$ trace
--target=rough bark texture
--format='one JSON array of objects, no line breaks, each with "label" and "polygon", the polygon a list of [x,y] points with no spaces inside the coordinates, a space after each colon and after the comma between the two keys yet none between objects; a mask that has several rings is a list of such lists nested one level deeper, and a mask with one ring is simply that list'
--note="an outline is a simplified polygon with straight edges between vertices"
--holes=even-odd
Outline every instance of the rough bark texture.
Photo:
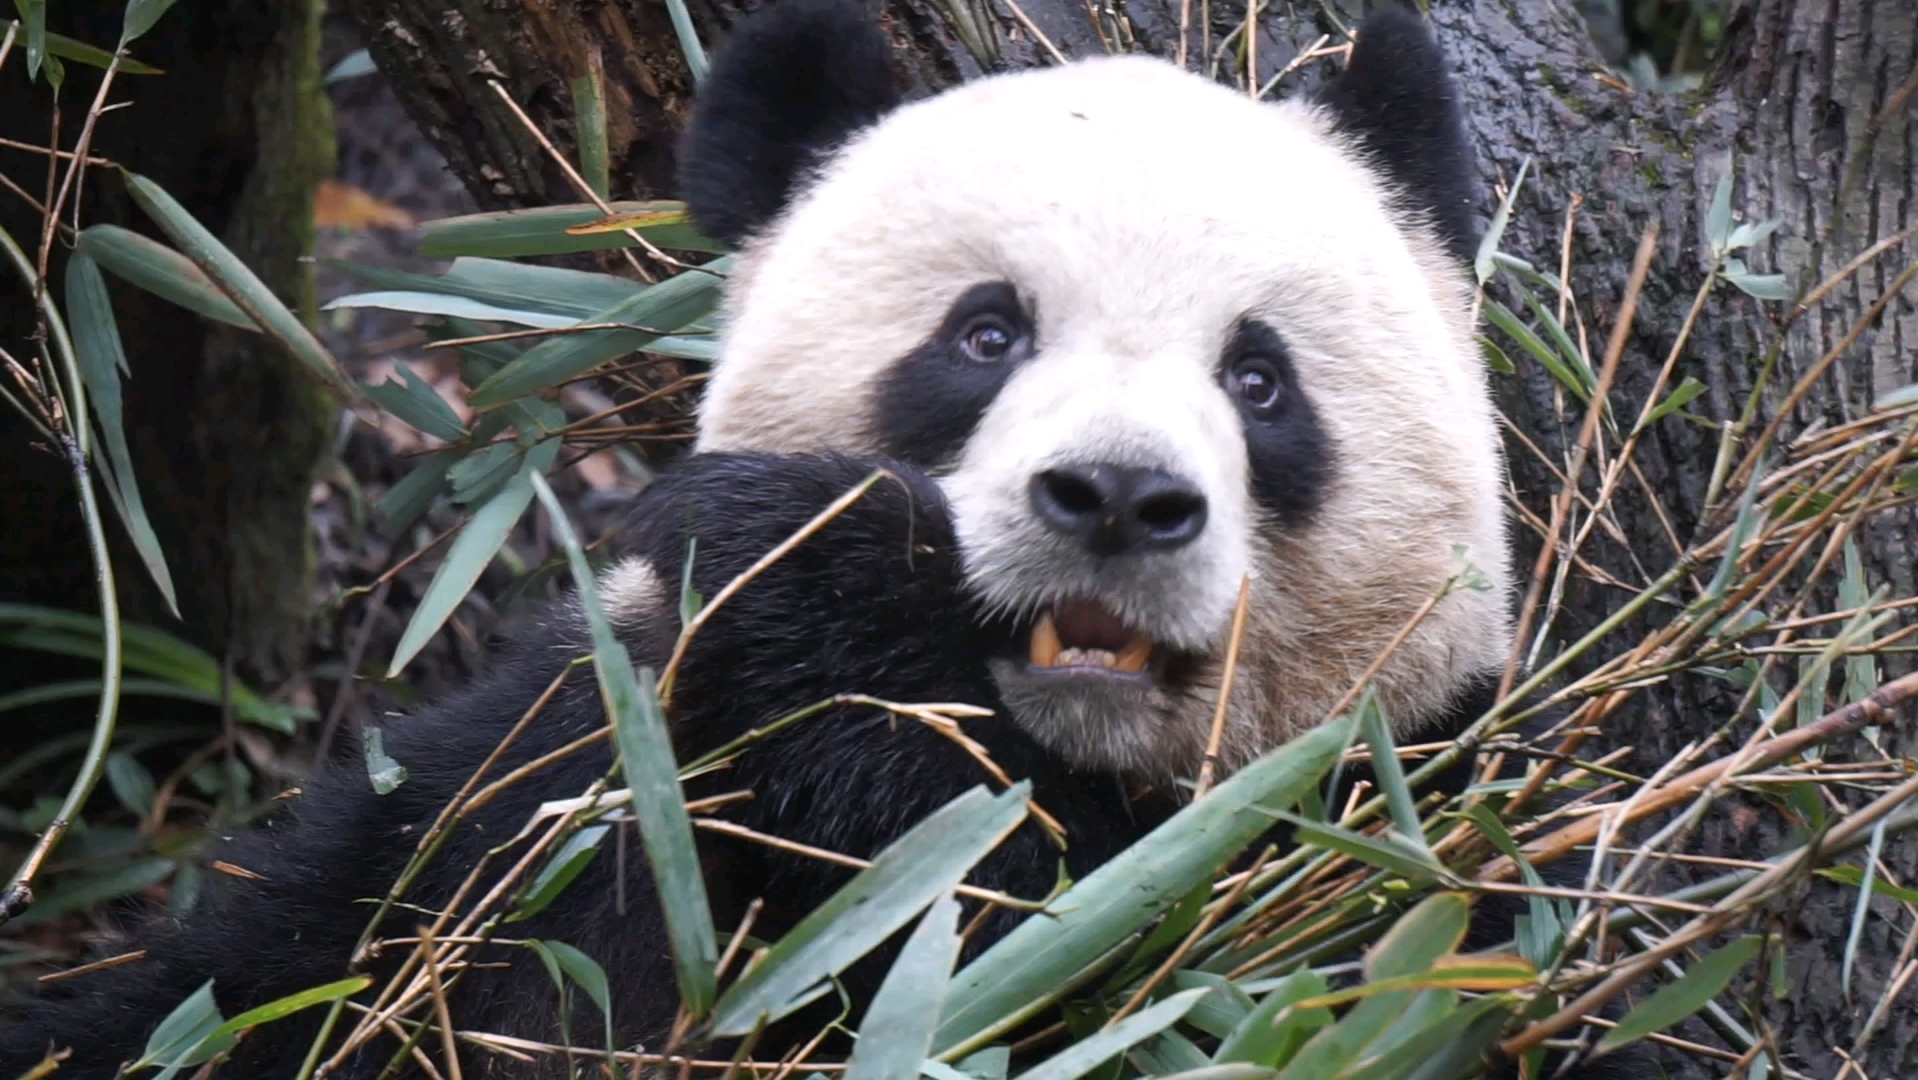
[{"label": "rough bark texture", "polygon": [[[262,336],[209,325],[176,307],[114,282],[113,298],[132,373],[127,389],[128,433],[145,499],[179,592],[182,620],[174,623],[114,525],[118,574],[126,617],[170,628],[219,655],[231,650],[239,673],[270,684],[298,670],[305,658],[312,585],[307,504],[335,411],[311,376]],[[333,138],[317,55],[321,5],[315,0],[181,4],[138,43],[134,54],[167,74],[119,80],[113,97],[133,104],[101,119],[95,151],[157,181],[219,235],[296,310],[312,310],[312,202],[315,185],[332,170]],[[0,598],[91,609],[95,599],[70,477],[56,457],[32,447],[28,430],[8,413],[0,428]],[[0,78],[0,135],[44,145],[52,102],[44,86],[28,87],[18,50]],[[89,173],[81,223],[116,223],[160,237],[107,169]],[[53,5],[49,29],[109,46],[118,38],[123,2]],[[34,323],[29,299],[11,271],[0,282],[0,341],[21,356]],[[63,144],[69,146],[97,82],[92,70],[69,63]],[[0,686],[29,685],[47,678],[44,653],[0,658]],[[0,195],[0,222],[30,245],[38,241],[39,215],[10,195]],[[45,159],[5,149],[0,169],[30,190],[40,190]],[[51,274],[58,297],[65,268],[59,244]]]},{"label": "rough bark texture", "polygon": [[[1556,269],[1569,202],[1580,196],[1571,249],[1574,285],[1596,353],[1617,309],[1632,252],[1648,222],[1662,231],[1614,398],[1636,411],[1706,274],[1705,216],[1715,185],[1729,170],[1736,180],[1732,204],[1744,220],[1784,219],[1781,230],[1748,256],[1755,270],[1785,272],[1799,289],[1823,279],[1861,250],[1911,224],[1917,199],[1918,7],[1905,0],[1753,0],[1733,13],[1722,65],[1699,93],[1679,97],[1629,92],[1610,78],[1570,0],[1435,0],[1432,12],[1463,83],[1487,189],[1510,181],[1529,156],[1534,167],[1502,247],[1541,266]],[[577,198],[475,73],[493,72],[570,153],[567,81],[596,49],[613,75],[615,187],[640,197],[667,197],[672,129],[690,87],[663,5],[636,0],[466,0],[452,13],[417,0],[347,0],[405,101],[483,205],[508,208]],[[984,70],[1049,62],[1024,19],[1068,57],[1121,49],[1170,54],[1178,47],[1179,0],[908,0],[887,0],[886,11],[912,79],[931,90]],[[1863,1005],[1847,1006],[1836,987],[1853,892],[1817,884],[1778,916],[1791,942],[1791,1000],[1765,1006],[1791,1063],[1813,1075],[1832,1076],[1888,976],[1905,931],[1902,917],[1873,919],[1860,952],[1853,990]],[[1709,388],[1691,409],[1717,426],[1738,416],[1783,309],[1721,286],[1710,301],[1673,378],[1696,377]],[[1853,419],[1879,393],[1917,380],[1918,303],[1901,296],[1801,405],[1791,427]],[[1639,451],[1638,462],[1681,539],[1696,529],[1719,432],[1676,416],[1661,423]],[[1726,703],[1705,687],[1683,684],[1644,693],[1612,720],[1611,739],[1635,746],[1646,772],[1722,720]],[[1918,250],[1910,243],[1862,271],[1791,329],[1772,388],[1786,387],[1849,329]],[[1507,413],[1557,462],[1581,421],[1533,364],[1500,382]],[[1258,79],[1270,79],[1321,33],[1339,31],[1333,4],[1272,4],[1258,32]],[[1219,46],[1244,17],[1244,5],[1192,0],[1192,61],[1242,84],[1239,53]],[[1883,519],[1861,537],[1872,581],[1912,595],[1911,519]],[[1897,1007],[1860,1062],[1869,1077],[1918,1075],[1918,1009]],[[1756,858],[1775,852],[1779,834],[1765,813],[1713,819],[1699,839],[1711,854]],[[1637,485],[1618,513],[1630,544],[1657,573],[1672,547]],[[1557,628],[1568,638],[1616,607],[1622,593],[1574,578]],[[1529,451],[1513,445],[1514,478],[1525,501],[1542,508],[1557,482]],[[738,11],[736,0],[691,0],[703,40],[714,40]],[[1628,581],[1644,581],[1625,546],[1596,544],[1592,556]],[[1918,841],[1887,844],[1886,861],[1905,882],[1918,878]],[[1296,92],[1324,74],[1323,64],[1306,64],[1278,92]],[[1672,1075],[1716,1075],[1723,1069],[1673,1057]],[[1713,1041],[1702,1026],[1680,1032]],[[1342,25],[1360,13],[1346,3]]]}]

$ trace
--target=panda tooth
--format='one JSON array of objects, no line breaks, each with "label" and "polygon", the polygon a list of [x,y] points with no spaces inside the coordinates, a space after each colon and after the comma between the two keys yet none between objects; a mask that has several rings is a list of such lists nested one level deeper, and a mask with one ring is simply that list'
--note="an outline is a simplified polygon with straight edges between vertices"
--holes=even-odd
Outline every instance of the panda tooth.
[{"label": "panda tooth", "polygon": [[1143,671],[1152,651],[1152,641],[1143,634],[1135,634],[1116,655],[1111,666],[1120,672],[1137,673]]},{"label": "panda tooth", "polygon": [[1031,633],[1029,645],[1030,662],[1036,667],[1049,668],[1059,664],[1061,657],[1061,646],[1056,626],[1050,612],[1045,612],[1038,620]]}]

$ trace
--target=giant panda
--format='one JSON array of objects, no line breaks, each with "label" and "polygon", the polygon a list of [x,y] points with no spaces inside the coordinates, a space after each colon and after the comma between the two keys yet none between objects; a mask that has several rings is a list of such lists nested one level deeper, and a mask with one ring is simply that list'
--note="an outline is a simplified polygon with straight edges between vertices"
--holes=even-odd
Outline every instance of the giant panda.
[{"label": "giant panda", "polygon": [[[1242,580],[1249,598],[1219,760],[1229,771],[1319,722],[1469,558],[1487,587],[1447,594],[1371,674],[1385,710],[1402,732],[1446,732],[1484,711],[1511,640],[1502,454],[1470,316],[1475,193],[1455,94],[1434,41],[1417,18],[1391,8],[1366,21],[1345,73],[1315,100],[1260,103],[1154,60],[1118,57],[984,79],[904,105],[880,23],[852,0],[783,0],[744,22],[714,59],[681,148],[682,193],[702,229],[741,248],[694,454],[643,493],[597,591],[633,659],[658,666],[678,635],[681,577],[708,598],[875,470],[870,491],[728,599],[690,644],[668,718],[682,762],[831,694],[970,703],[993,710],[964,729],[1064,827],[1065,849],[1028,822],[977,868],[973,884],[1034,899],[1095,867],[1176,811],[1202,762]],[[50,1046],[70,1051],[57,1076],[104,1077],[139,1054],[155,1024],[208,978],[227,1017],[345,972],[369,911],[439,814],[560,671],[589,648],[582,608],[568,600],[504,640],[482,680],[387,730],[387,750],[411,772],[402,787],[378,796],[355,767],[310,784],[285,812],[229,840],[220,858],[246,872],[187,918],[144,928],[141,960],[64,981],[0,1034],[0,1079],[25,1072]],[[763,741],[729,768],[687,784],[689,798],[750,790],[722,814],[754,831],[867,858],[960,792],[992,780],[971,753],[941,733],[848,703]],[[663,1046],[677,1006],[670,957],[644,859],[603,854],[514,937],[561,939],[593,956],[609,975],[619,1043]],[[463,819],[381,932],[402,937],[545,801],[579,795],[613,762],[603,740],[546,766]],[[785,850],[702,833],[700,847],[716,924],[726,929],[763,898],[754,936],[771,940],[843,882],[847,872]],[[547,1042],[558,1038],[556,993],[527,950],[497,945],[476,955],[450,1001],[458,1027]],[[489,770],[494,778],[603,729],[598,693],[584,675],[570,680]],[[323,1009],[255,1029],[218,1074],[277,1079],[299,1073]],[[514,1058],[465,1048],[464,1076],[563,1077],[564,1057]],[[373,1041],[329,1075],[354,1080],[380,1076],[397,1044]],[[971,954],[1003,935],[1019,916],[1002,909],[969,937]],[[884,967],[874,956],[844,976],[857,1001]],[[404,947],[364,958],[366,971],[391,972]],[[597,1030],[583,1000],[572,1030]]]}]

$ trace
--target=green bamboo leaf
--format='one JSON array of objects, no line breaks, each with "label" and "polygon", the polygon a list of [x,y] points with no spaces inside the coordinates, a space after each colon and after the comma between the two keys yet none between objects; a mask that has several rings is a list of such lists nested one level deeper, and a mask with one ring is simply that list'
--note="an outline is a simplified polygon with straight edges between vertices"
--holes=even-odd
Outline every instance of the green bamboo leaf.
[{"label": "green bamboo leaf", "polygon": [[1783,224],[1783,219],[1769,219],[1758,223],[1747,222],[1742,223],[1732,230],[1726,246],[1730,252],[1753,246],[1764,241]]},{"label": "green bamboo leaf", "polygon": [[566,318],[566,322],[553,321],[552,325],[569,325],[643,293],[649,286],[606,274],[487,258],[459,257],[445,273],[435,276],[339,261],[328,264],[380,291],[460,297],[508,311]]},{"label": "green bamboo leaf", "polygon": [[22,929],[56,919],[63,915],[106,902],[132,896],[173,875],[179,866],[173,859],[154,857],[122,863],[99,875],[74,881],[62,880],[59,886],[46,891],[25,914],[10,920],[9,926]]},{"label": "green bamboo leaf", "polygon": [[949,892],[934,902],[897,957],[867,1010],[858,1041],[845,1072],[845,1080],[890,1080],[914,1077],[926,1056],[961,943],[958,934],[959,905]]},{"label": "green bamboo leaf", "polygon": [[[122,623],[123,664],[127,670],[170,681],[221,701],[222,679],[220,662],[199,648],[166,632],[138,624]],[[36,649],[94,660],[102,659],[102,626],[98,615],[23,604],[0,603],[0,644]],[[238,680],[233,680],[226,692],[240,720],[288,734],[295,730],[293,709],[267,701]]]},{"label": "green bamboo leaf", "polygon": [[[129,192],[144,211],[189,259],[202,269],[250,319],[281,344],[348,403],[358,400],[360,395],[313,333],[281,302],[249,268],[161,187],[140,174],[124,173]],[[150,0],[157,5],[171,0]]]},{"label": "green bamboo leaf", "polygon": [[1314,821],[1286,812],[1273,812],[1271,816],[1294,826],[1296,839],[1302,842],[1340,852],[1362,862],[1400,875],[1417,884],[1429,884],[1445,873],[1445,868],[1427,853],[1401,842],[1379,839],[1337,826]]},{"label": "green bamboo leaf", "polygon": [[1582,379],[1569,368],[1555,350],[1544,342],[1508,308],[1497,300],[1486,298],[1481,308],[1486,319],[1502,330],[1536,359],[1556,379],[1580,401],[1590,403],[1590,393]]},{"label": "green bamboo leaf", "polygon": [[531,918],[547,907],[586,867],[595,857],[604,838],[612,830],[607,824],[585,827],[573,834],[547,861],[535,877],[515,912],[507,917],[506,922],[522,921]]},{"label": "green bamboo leaf", "polygon": [[[574,253],[633,246],[633,242],[621,232],[568,235],[567,229],[600,221],[604,216],[599,208],[589,203],[483,213],[425,222],[419,246],[422,256],[440,258],[465,255],[503,258]],[[617,215],[660,213],[665,224],[637,226],[636,231],[660,248],[679,251],[721,253],[725,247],[699,234],[683,215],[684,204],[669,201],[639,202],[611,202],[610,209]],[[680,217],[666,217],[673,211],[681,212]]]},{"label": "green bamboo leaf", "polygon": [[1721,257],[1728,251],[1731,226],[1731,209],[1730,205],[1732,185],[1731,171],[1728,167],[1715,186],[1713,196],[1707,214],[1705,225],[1709,247],[1715,256]]},{"label": "green bamboo leaf", "polygon": [[569,1027],[570,1018],[565,997],[567,979],[580,986],[600,1009],[604,1022],[604,1042],[613,1076],[619,1076],[615,1051],[611,996],[608,978],[600,964],[574,946],[554,940],[527,942],[540,958],[561,996],[562,1040],[570,1044],[570,1033],[563,1029]]},{"label": "green bamboo leaf", "polygon": [[1692,377],[1686,377],[1667,397],[1649,412],[1640,428],[1648,427],[1686,405],[1701,394],[1706,388],[1703,383]]},{"label": "green bamboo leaf", "polygon": [[1741,260],[1731,259],[1721,273],[1723,278],[1748,295],[1760,300],[1779,301],[1790,300],[1793,294],[1785,274],[1761,274],[1750,271]]},{"label": "green bamboo leaf", "polygon": [[399,381],[390,379],[376,386],[363,386],[369,397],[402,421],[427,434],[449,441],[456,441],[467,437],[468,433],[451,407],[438,392],[407,363],[395,362],[394,369],[399,376]]},{"label": "green bamboo leaf", "polygon": [[439,292],[413,291],[372,291],[341,296],[322,306],[325,311],[362,308],[396,311],[423,315],[456,317],[489,322],[507,323],[531,328],[554,329],[572,326],[580,320],[572,316],[498,306],[481,300]]},{"label": "green bamboo leaf", "polygon": [[1276,1070],[1260,1066],[1240,1063],[1228,1064],[1212,1064],[1199,1068],[1166,1075],[1162,1080],[1271,1080],[1278,1075]]},{"label": "green bamboo leaf", "polygon": [[124,750],[115,752],[106,759],[105,772],[109,786],[123,806],[136,816],[143,817],[150,812],[157,790],[157,786],[149,770],[130,753]]},{"label": "green bamboo leaf", "polygon": [[388,667],[387,678],[394,678],[444,624],[484,572],[535,494],[531,479],[538,474],[532,462],[527,460],[505,487],[477,509],[451,545],[414,613]]},{"label": "green bamboo leaf", "polygon": [[[211,995],[211,980],[179,1007],[161,1027],[179,1018],[179,1035],[156,1053],[154,1043],[162,1034],[158,1028],[150,1039],[146,1054],[127,1069],[128,1073],[156,1064],[164,1066],[153,1080],[172,1077],[183,1069],[201,1064],[230,1049],[240,1033],[254,1027],[281,1019],[313,1006],[351,996],[368,988],[374,980],[368,976],[354,976],[292,994],[245,1012],[223,1022]],[[210,1029],[199,1030],[209,1019],[214,1023]],[[197,1032],[198,1038],[187,1041]]]},{"label": "green bamboo leaf", "polygon": [[570,81],[581,174],[591,189],[603,200],[610,195],[610,173],[606,115],[603,88],[603,75],[598,50],[588,50],[586,73]]},{"label": "green bamboo leaf", "polygon": [[1209,972],[1181,968],[1173,973],[1172,981],[1177,990],[1204,988],[1212,991],[1187,1015],[1186,1022],[1191,1026],[1219,1038],[1228,1037],[1257,1005],[1253,998],[1237,985],[1223,976]]},{"label": "green bamboo leaf", "polygon": [[188,1063],[184,1058],[223,1023],[223,1019],[213,998],[213,980],[209,979],[173,1009],[150,1034],[144,1053],[126,1071],[131,1072],[164,1062],[169,1066],[159,1076],[170,1077]]},{"label": "green bamboo leaf", "polygon": [[1072,1046],[1021,1075],[1019,1080],[1075,1080],[1131,1046],[1165,1030],[1182,1018],[1209,991],[1198,989],[1175,994]]},{"label": "green bamboo leaf", "polygon": [[1560,321],[1556,313],[1546,306],[1529,287],[1521,284],[1516,286],[1527,307],[1539,324],[1544,327],[1559,355],[1570,369],[1574,371],[1588,391],[1596,390],[1598,376],[1590,367],[1584,354]]},{"label": "green bamboo leaf", "polygon": [[1912,383],[1877,396],[1872,406],[1872,412],[1883,412],[1918,404],[1918,383]]},{"label": "green bamboo leaf", "polygon": [[683,58],[696,86],[704,82],[709,66],[707,57],[698,37],[687,8],[685,0],[667,0],[667,8]]},{"label": "green bamboo leaf", "polygon": [[[700,271],[686,271],[592,317],[589,321],[647,327],[660,332],[617,330],[572,334],[542,342],[474,389],[468,400],[475,408],[493,405],[548,388],[609,361],[641,349],[713,311],[719,296],[719,277]],[[708,265],[721,271],[731,264],[728,256]]]},{"label": "green bamboo leaf", "polygon": [[1466,1040],[1476,1061],[1489,1046],[1490,1037],[1480,1034],[1486,1017],[1502,1023],[1510,1010],[1507,1002],[1497,997],[1483,997],[1459,1006],[1456,994],[1434,992],[1422,999],[1430,1006],[1421,1012],[1418,1003],[1408,1009],[1397,1024],[1365,1051],[1341,1076],[1343,1080],[1411,1077],[1427,1064],[1442,1057],[1449,1045]]},{"label": "green bamboo leaf", "polygon": [[106,452],[105,485],[122,523],[149,574],[160,591],[170,613],[179,618],[177,599],[167,563],[144,507],[124,429],[120,377],[129,370],[106,287],[98,266],[86,256],[77,254],[68,260],[66,283],[69,326],[95,424],[99,427]]},{"label": "green bamboo leaf", "polygon": [[1324,978],[1306,967],[1288,975],[1262,999],[1233,1032],[1224,1039],[1213,1057],[1219,1063],[1241,1062],[1277,1068],[1286,1065],[1305,1041],[1320,1029],[1332,1023],[1333,1015],[1329,1009],[1296,1008],[1298,1002],[1324,994],[1328,988]]},{"label": "green bamboo leaf", "polygon": [[[55,701],[96,698],[104,687],[101,679],[91,678],[48,683],[5,694],[0,694],[0,712],[29,707]],[[220,696],[193,687],[157,679],[127,678],[121,682],[121,697],[142,696],[166,698],[216,706],[220,704]]]},{"label": "green bamboo leaf", "polygon": [[150,238],[115,225],[99,224],[81,230],[75,253],[87,257],[112,274],[145,291],[211,319],[257,333],[260,329],[239,307],[234,304],[192,260]]},{"label": "green bamboo leaf", "polygon": [[124,18],[121,44],[125,45],[145,35],[173,5],[177,0],[128,0]]},{"label": "green bamboo leaf", "polygon": [[24,37],[29,82],[36,78],[47,57],[48,36],[45,25],[46,0],[15,0],[15,7],[21,15],[25,30]]},{"label": "green bamboo leaf", "polygon": [[1424,972],[1432,968],[1440,958],[1455,951],[1463,940],[1469,925],[1471,898],[1462,892],[1442,892],[1430,896],[1400,918],[1368,952],[1363,963],[1367,980],[1379,980]]},{"label": "green bamboo leaf", "polygon": [[1508,226],[1513,206],[1526,178],[1531,159],[1529,155],[1522,163],[1516,178],[1497,208],[1485,234],[1481,240],[1475,259],[1475,273],[1478,284],[1482,286],[1491,278],[1496,266],[1495,259],[1503,234]]},{"label": "green bamboo leaf", "polygon": [[[1522,956],[1536,967],[1546,966],[1555,958],[1562,943],[1565,930],[1575,916],[1575,911],[1569,902],[1534,894],[1528,897],[1528,915],[1515,917],[1516,940]],[[1517,865],[1522,881],[1529,887],[1542,888],[1545,883],[1492,808],[1482,801],[1471,806],[1468,816],[1494,845]]]},{"label": "green bamboo leaf", "polygon": [[1763,940],[1759,935],[1746,935],[1705,956],[1679,980],[1661,988],[1634,1008],[1597,1043],[1594,1053],[1602,1054],[1650,1034],[1665,1030],[1703,1008],[1725,988],[1739,971],[1757,952]]},{"label": "green bamboo leaf", "polygon": [[[99,69],[105,69],[113,60],[113,52],[56,33],[46,32],[45,45],[47,55],[77,62]],[[163,74],[162,70],[128,57],[122,57],[118,69],[120,73],[132,75],[148,75]],[[20,25],[17,21],[0,19],[0,39],[4,39],[10,30]]]},{"label": "green bamboo leaf", "polygon": [[451,490],[446,475],[448,466],[460,458],[460,450],[443,450],[417,460],[412,472],[388,489],[378,504],[379,512],[386,522],[389,536],[397,537],[404,533],[432,504],[438,496]]},{"label": "green bamboo leaf", "polygon": [[1856,953],[1869,912],[1869,904],[1873,891],[1877,864],[1882,852],[1886,821],[1881,818],[1872,829],[1867,854],[1862,867],[1859,889],[1841,963],[1841,994],[1847,1002],[1851,1001],[1851,976],[1855,963]]},{"label": "green bamboo leaf", "polygon": [[1424,837],[1423,826],[1374,687],[1368,682],[1355,709],[1361,734],[1371,751],[1373,771],[1381,792],[1385,795],[1398,840],[1405,845],[1421,853],[1429,863],[1437,863]]},{"label": "green bamboo leaf", "polygon": [[1397,990],[1455,989],[1485,992],[1518,989],[1534,983],[1538,976],[1537,970],[1519,956],[1442,956],[1425,970],[1371,981],[1339,991],[1325,994],[1300,1002],[1302,1008],[1330,1008]]},{"label": "green bamboo leaf", "polygon": [[809,999],[814,988],[872,950],[944,892],[959,883],[972,867],[1024,821],[1030,785],[1023,781],[995,797],[977,786],[946,804],[882,851],[873,863],[802,920],[721,998],[710,1021],[715,1035],[744,1035],[762,1020],[776,1021]]},{"label": "green bamboo leaf", "polygon": [[554,535],[564,547],[594,645],[594,664],[606,713],[613,726],[621,764],[659,895],[675,962],[681,1002],[694,1018],[702,1018],[713,1004],[718,952],[704,879],[682,793],[666,719],[658,701],[654,676],[648,668],[635,672],[625,648],[616,637],[598,599],[595,577],[568,519],[542,477],[532,473],[528,479],[549,515]]},{"label": "green bamboo leaf", "polygon": [[383,731],[376,726],[364,725],[361,737],[364,762],[369,780],[376,794],[383,795],[389,794],[408,780],[408,770],[385,751],[383,743]]},{"label": "green bamboo leaf", "polygon": [[934,1045],[940,1058],[986,1041],[988,1036],[1013,1024],[1053,996],[1092,963],[1123,944],[1146,923],[1163,913],[1270,827],[1273,811],[1295,803],[1321,778],[1342,751],[1354,727],[1349,718],[1340,718],[1317,728],[1255,761],[1071,888],[1042,916],[1030,917],[956,976]]},{"label": "green bamboo leaf", "polygon": [[[1862,889],[1865,879],[1864,871],[1858,866],[1845,865],[1814,871],[1818,876],[1840,884]],[[1918,889],[1900,887],[1874,876],[1872,891],[1874,895],[1883,895],[1903,904],[1918,904]]]}]

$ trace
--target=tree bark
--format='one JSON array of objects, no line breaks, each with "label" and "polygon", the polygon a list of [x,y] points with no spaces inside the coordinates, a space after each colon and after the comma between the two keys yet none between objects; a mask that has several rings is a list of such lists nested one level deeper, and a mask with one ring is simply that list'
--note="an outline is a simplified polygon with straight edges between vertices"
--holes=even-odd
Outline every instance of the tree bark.
[{"label": "tree bark", "polygon": [[[1825,279],[1859,253],[1911,226],[1918,201],[1918,7],[1907,0],[1750,0],[1732,13],[1720,64],[1700,90],[1679,96],[1631,91],[1607,72],[1570,0],[1434,0],[1431,14],[1459,75],[1487,190],[1503,190],[1532,161],[1502,248],[1555,272],[1570,214],[1570,278],[1594,355],[1601,353],[1642,230],[1656,222],[1660,236],[1612,397],[1629,417],[1645,399],[1711,263],[1704,228],[1715,185],[1733,175],[1732,205],[1744,220],[1783,219],[1783,228],[1746,254],[1754,270],[1787,273],[1796,294]],[[453,15],[420,0],[346,0],[382,69],[482,206],[498,209],[577,200],[531,136],[476,74],[491,74],[570,155],[568,82],[597,51],[609,74],[615,189],[637,197],[669,197],[671,139],[691,86],[662,4],[625,0],[460,0]],[[1595,542],[1589,556],[1625,581],[1646,581],[1631,553],[1662,569],[1673,547],[1649,500],[1655,496],[1679,539],[1691,539],[1700,520],[1722,426],[1739,416],[1785,309],[1719,285],[1707,303],[1672,378],[1696,377],[1708,390],[1689,408],[1710,424],[1670,416],[1654,427],[1636,455],[1644,480],[1616,504],[1627,544]],[[899,58],[921,90],[936,90],[978,73],[1118,50],[1174,55],[1180,42],[1181,0],[886,0]],[[1837,971],[1855,892],[1819,884],[1782,918],[1790,943],[1791,1000],[1766,1006],[1790,1062],[1814,1075],[1833,1076],[1841,1065],[1831,1048],[1851,1049],[1866,1007],[1848,1007],[1837,992]],[[1917,380],[1918,310],[1911,291],[1895,299],[1796,408],[1786,432],[1858,418],[1877,395]],[[1918,251],[1918,242],[1892,247],[1790,326],[1766,400],[1770,405],[1871,308]],[[1633,746],[1645,773],[1724,720],[1727,702],[1709,687],[1682,681],[1640,695],[1609,721],[1608,739]],[[1498,380],[1502,402],[1517,427],[1554,462],[1564,462],[1582,419],[1538,366],[1521,361],[1519,374]],[[1271,80],[1323,33],[1338,34],[1361,14],[1350,4],[1274,5],[1258,25],[1256,78]],[[1878,517],[1859,537],[1871,580],[1907,597],[1915,591],[1910,512]],[[1246,5],[1191,0],[1190,62],[1244,86],[1240,53],[1222,46],[1243,21]],[[1918,1008],[1896,1008],[1860,1063],[1870,1077],[1918,1075]],[[1858,955],[1853,991],[1873,1002],[1889,977],[1904,932],[1883,917],[1872,921]],[[1568,641],[1617,608],[1623,593],[1573,576],[1553,633]],[[1712,818],[1699,840],[1713,854],[1757,859],[1775,852],[1783,834],[1771,825],[1741,826]],[[1516,440],[1510,457],[1520,497],[1542,518],[1559,480]],[[742,7],[738,0],[688,0],[703,41],[716,40]],[[1918,842],[1891,841],[1884,855],[1903,882],[1918,878]],[[1278,93],[1298,93],[1331,70],[1321,61],[1289,73]],[[1704,1075],[1696,1061],[1672,1059],[1672,1075]],[[1891,733],[1894,754],[1913,740]]]},{"label": "tree bark", "polygon": [[[140,291],[110,283],[131,373],[126,389],[128,435],[142,491],[177,588],[182,618],[175,623],[116,526],[116,565],[125,618],[168,628],[219,655],[231,655],[240,676],[270,685],[299,671],[306,661],[312,572],[306,509],[335,415],[332,402],[298,363],[261,335],[217,327]],[[181,4],[134,46],[133,54],[166,74],[118,78],[112,98],[132,105],[101,118],[94,152],[156,180],[220,237],[297,311],[314,312],[311,264],[313,190],[332,170],[332,126],[318,65],[319,0]],[[90,610],[95,599],[70,477],[62,461],[34,445],[30,430],[8,412],[0,422],[0,598]],[[44,146],[54,103],[43,82],[29,87],[19,49],[0,77],[0,136]],[[80,224],[114,223],[161,238],[108,169],[88,173]],[[118,38],[124,2],[52,4],[48,29],[110,48]],[[30,298],[10,270],[0,280],[0,341],[21,357],[35,321]],[[69,147],[97,84],[97,71],[68,63],[62,144]],[[30,685],[50,678],[44,653],[0,657],[0,686]],[[39,214],[12,195],[0,193],[0,222],[30,246],[39,238]],[[45,158],[0,150],[0,171],[32,193],[44,187]],[[65,245],[58,245],[50,276],[60,297]]]}]

